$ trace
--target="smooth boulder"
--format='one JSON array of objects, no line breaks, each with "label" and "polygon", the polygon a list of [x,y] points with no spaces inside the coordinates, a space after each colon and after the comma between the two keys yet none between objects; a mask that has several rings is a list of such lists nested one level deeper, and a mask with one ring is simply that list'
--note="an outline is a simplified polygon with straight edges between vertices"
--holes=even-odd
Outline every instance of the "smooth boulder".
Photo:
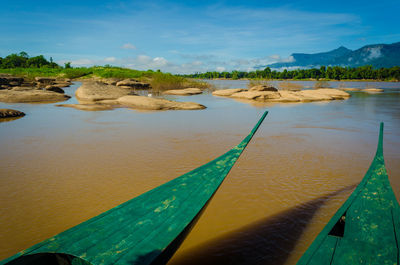
[{"label": "smooth boulder", "polygon": [[359,91],[362,89],[358,88],[339,88],[340,90],[347,91]]},{"label": "smooth boulder", "polygon": [[25,113],[17,110],[9,109],[0,109],[0,117],[1,119],[5,118],[9,118],[20,117],[25,116]]},{"label": "smooth boulder", "polygon": [[211,93],[215,96],[228,97],[234,94],[235,93],[246,91],[245,89],[235,88],[231,89],[223,89],[217,90]]},{"label": "smooth boulder", "polygon": [[109,105],[97,104],[60,104],[54,106],[61,107],[67,107],[85,111],[99,111],[110,110],[114,109],[113,107]]},{"label": "smooth boulder", "polygon": [[47,77],[35,77],[35,79],[37,82],[44,83],[51,83],[57,80],[55,78]]},{"label": "smooth boulder", "polygon": [[272,86],[268,85],[257,85],[252,87],[248,90],[251,91],[274,91],[274,92],[278,91],[278,89]]},{"label": "smooth boulder", "polygon": [[337,100],[341,100],[349,98],[350,94],[346,92],[336,89],[315,89],[311,90],[291,91],[268,91],[250,90],[246,90],[235,92],[230,89],[224,90],[219,90],[218,93],[213,92],[213,95],[220,96],[225,96],[238,99],[242,99],[258,101],[269,102],[311,102],[316,101]]},{"label": "smooth boulder", "polygon": [[375,88],[364,88],[366,89],[362,89],[361,91],[371,93],[371,92],[374,93],[381,92],[385,91],[383,89]]},{"label": "smooth boulder", "polygon": [[297,92],[300,94],[305,97],[308,97],[315,100],[312,101],[327,100],[341,100],[349,98],[351,95],[348,93],[344,91],[337,89],[325,88],[321,88],[323,89],[304,90]]},{"label": "smooth boulder", "polygon": [[131,87],[129,88],[136,89],[148,89],[150,86],[150,84],[146,83],[140,82],[134,79],[126,79],[121,81],[120,81],[116,83],[116,86]]},{"label": "smooth boulder", "polygon": [[109,85],[102,82],[96,81],[89,81],[85,82],[76,90],[75,94],[79,101],[85,101],[94,102],[96,101],[117,99],[124,96],[135,94],[132,90],[112,85]]},{"label": "smooth boulder", "polygon": [[51,91],[33,89],[29,90],[23,90],[19,91],[9,90],[0,90],[0,102],[17,103],[30,103],[51,102],[55,102],[64,101],[70,98],[70,97],[64,94],[58,93]]},{"label": "smooth boulder", "polygon": [[60,88],[64,87],[68,87],[73,83],[69,82],[58,82],[58,81],[54,83],[53,86],[60,87]]},{"label": "smooth boulder", "polygon": [[191,95],[202,94],[202,90],[198,88],[186,88],[186,89],[168,90],[164,91],[163,94],[170,95],[174,95],[187,96]]},{"label": "smooth boulder", "polygon": [[252,91],[245,91],[237,93],[232,94],[231,97],[236,98],[254,100],[259,100],[263,101],[280,98],[280,94],[278,92],[270,91],[259,91],[256,90]]},{"label": "smooth boulder", "polygon": [[65,92],[64,90],[59,87],[53,85],[49,85],[48,87],[47,85],[45,89],[48,91],[52,91],[58,93],[64,94]]},{"label": "smooth boulder", "polygon": [[9,76],[7,75],[3,75],[1,76],[0,77],[0,85],[18,86],[24,82],[24,78],[20,77]]},{"label": "smooth boulder", "polygon": [[33,90],[37,89],[36,87],[32,87],[20,86],[17,86],[9,88],[10,90],[17,91],[22,91]]},{"label": "smooth boulder", "polygon": [[200,104],[192,102],[179,102],[158,98],[154,98],[142,96],[124,96],[116,100],[122,106],[135,109],[150,110],[192,110],[205,109],[206,107]]}]

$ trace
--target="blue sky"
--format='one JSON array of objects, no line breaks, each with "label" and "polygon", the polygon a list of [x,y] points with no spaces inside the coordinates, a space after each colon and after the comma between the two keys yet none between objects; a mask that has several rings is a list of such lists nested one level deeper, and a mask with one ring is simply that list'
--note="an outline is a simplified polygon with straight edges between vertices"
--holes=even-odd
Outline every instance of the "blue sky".
[{"label": "blue sky", "polygon": [[321,1],[314,0],[292,1],[149,1],[78,1],[74,0],[64,1],[35,1],[1,0],[0,19],[0,56],[3,57],[11,53],[25,51],[32,56],[42,54],[53,59],[60,64],[70,60],[74,66],[84,66],[109,64],[145,70],[154,69],[175,73],[190,73],[198,71],[252,70],[254,66],[290,60],[290,54],[296,52],[313,53],[327,51],[342,46],[352,49],[356,49],[368,44],[400,42],[399,0],[366,1],[352,0]]}]

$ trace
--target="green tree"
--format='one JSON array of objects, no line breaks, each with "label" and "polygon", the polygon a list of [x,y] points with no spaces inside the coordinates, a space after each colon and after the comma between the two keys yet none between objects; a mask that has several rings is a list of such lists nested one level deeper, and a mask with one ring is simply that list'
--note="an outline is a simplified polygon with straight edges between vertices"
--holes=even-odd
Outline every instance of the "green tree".
[{"label": "green tree", "polygon": [[29,55],[25,52],[23,51],[19,53],[19,56],[27,59],[29,58]]},{"label": "green tree", "polygon": [[50,62],[45,59],[43,55],[39,55],[39,56],[29,58],[28,60],[27,58],[26,65],[28,67],[35,67],[39,68],[46,65],[50,65]]},{"label": "green tree", "polygon": [[232,74],[232,79],[235,80],[239,79],[238,72],[239,71],[232,71],[231,76]]},{"label": "green tree", "polygon": [[268,67],[267,67],[262,71],[264,72],[264,76],[262,77],[267,78],[271,78],[271,69]]},{"label": "green tree", "polygon": [[[2,62],[3,68],[11,68],[22,67],[26,67],[26,63],[27,59],[25,56],[23,56],[16,54],[10,54],[3,59],[3,64]],[[22,54],[23,52],[19,53]]]},{"label": "green tree", "polygon": [[321,74],[320,77],[322,78],[326,78],[326,66],[321,66],[320,69]]}]

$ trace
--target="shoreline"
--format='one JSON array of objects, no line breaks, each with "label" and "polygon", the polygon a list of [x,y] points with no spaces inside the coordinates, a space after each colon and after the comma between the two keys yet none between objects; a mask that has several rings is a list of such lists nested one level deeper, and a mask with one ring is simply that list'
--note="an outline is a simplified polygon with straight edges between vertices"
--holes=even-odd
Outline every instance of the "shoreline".
[{"label": "shoreline", "polygon": [[381,82],[396,83],[400,82],[400,80],[385,80],[365,79],[350,79],[346,80],[326,79],[318,79],[320,80],[314,79],[256,79],[242,78],[238,79],[226,78],[214,78],[210,79],[196,78],[191,78],[189,79],[198,80],[216,80],[237,81],[249,81],[254,80],[267,81],[290,81],[295,82],[299,81],[300,82],[309,81],[313,81],[317,82],[317,81],[338,82]]},{"label": "shoreline", "polygon": [[[70,76],[64,72],[66,69],[52,69],[54,74],[45,71],[45,69],[37,68],[16,68],[14,69],[0,69],[0,75],[7,75],[27,78],[32,80],[36,77],[44,77],[60,79],[68,78],[74,81],[92,80],[97,81],[101,79],[127,79],[131,78],[143,80],[148,80],[153,78],[152,74],[158,74],[195,81],[200,80],[250,80],[273,81],[286,81],[290,82],[305,81],[317,81],[340,82],[382,82],[395,83],[400,82],[400,80],[390,79],[392,80],[370,79],[329,79],[325,78],[317,79],[310,78],[300,79],[283,79],[251,78],[240,78],[236,79],[228,78],[200,78],[190,77],[183,75],[175,75],[167,73],[160,73],[152,71],[141,71],[122,68],[123,73],[119,73],[114,76],[112,74],[109,76],[102,76],[101,72],[97,74],[88,70],[92,68],[87,68],[88,73],[80,73],[76,76],[72,75]],[[113,68],[97,67],[100,69],[105,71],[110,70],[118,72],[119,68]],[[79,72],[81,68],[71,68],[71,71],[75,71]],[[139,75],[134,71],[140,72]]]}]

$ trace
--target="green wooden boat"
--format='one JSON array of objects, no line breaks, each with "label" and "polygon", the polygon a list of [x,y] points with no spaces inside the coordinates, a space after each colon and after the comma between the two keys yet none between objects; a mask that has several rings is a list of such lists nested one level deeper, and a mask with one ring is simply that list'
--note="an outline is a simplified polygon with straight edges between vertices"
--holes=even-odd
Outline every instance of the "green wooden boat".
[{"label": "green wooden boat", "polygon": [[383,149],[383,123],[381,123],[380,130],[379,141],[375,157],[368,171],[363,179],[348,199],[336,213],[317,237],[297,263],[299,265],[326,265],[370,264],[385,265],[399,265],[400,216],[400,207],[391,187],[386,170],[384,162]]},{"label": "green wooden boat", "polygon": [[55,236],[33,246],[11,257],[0,262],[0,265],[54,264],[65,265],[94,265],[107,264],[130,265],[165,264],[177,249],[209,201],[231,169],[269,112],[265,112],[248,136],[238,145],[223,155],[208,163],[114,208]]}]

